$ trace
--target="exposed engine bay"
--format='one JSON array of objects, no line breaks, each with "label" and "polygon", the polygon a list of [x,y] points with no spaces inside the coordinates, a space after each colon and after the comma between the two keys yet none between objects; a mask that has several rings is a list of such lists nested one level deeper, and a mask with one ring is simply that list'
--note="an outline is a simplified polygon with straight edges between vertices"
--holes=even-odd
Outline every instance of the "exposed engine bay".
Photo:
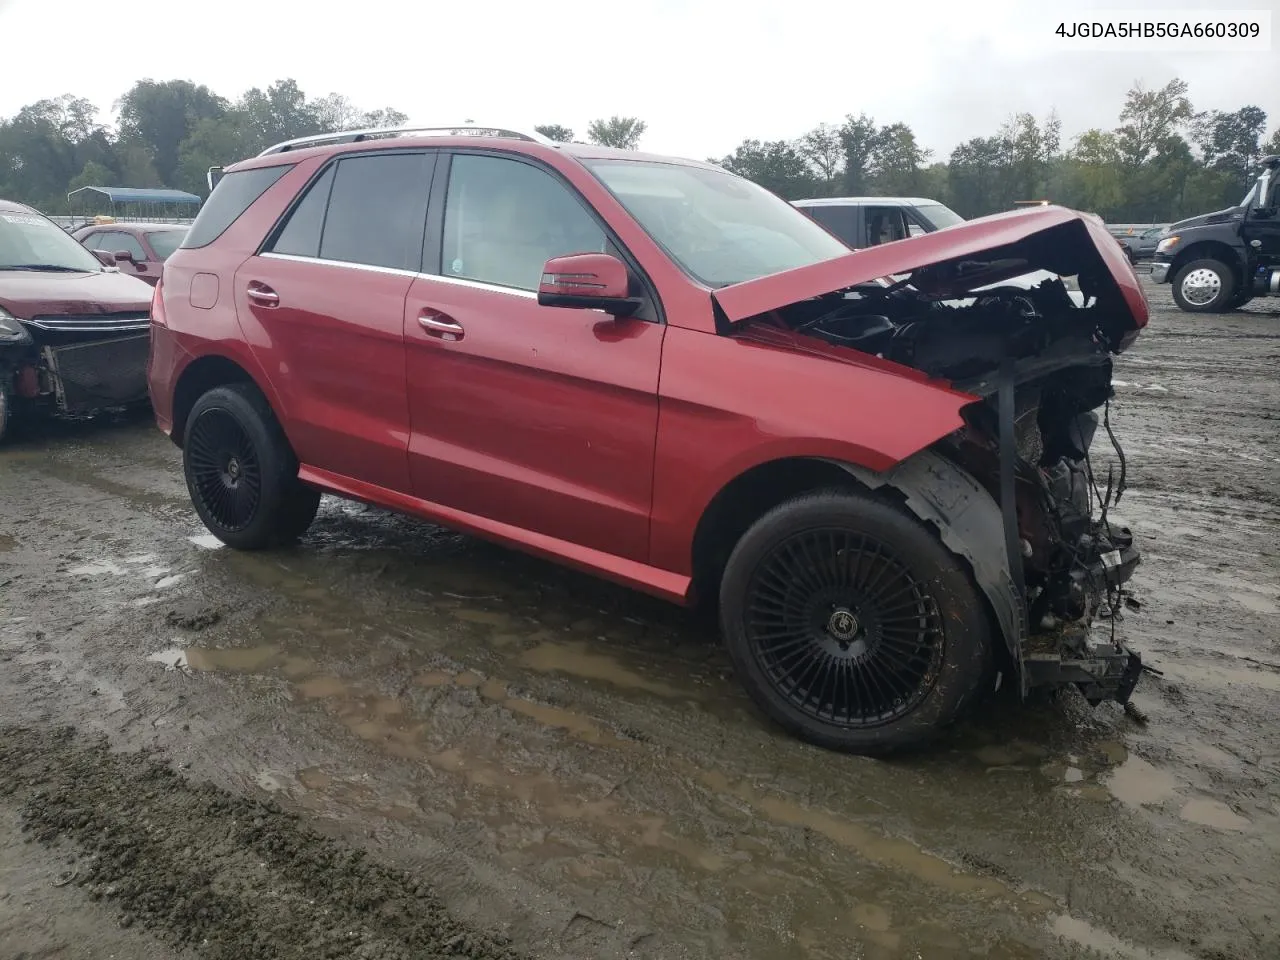
[{"label": "exposed engine bay", "polygon": [[[753,326],[757,337],[801,350],[809,337],[911,367],[982,399],[965,409],[966,426],[941,443],[938,450],[977,480],[1001,507],[1005,529],[982,534],[1004,537],[1010,577],[1021,586],[1022,631],[1015,650],[1024,687],[1075,683],[1092,703],[1111,698],[1126,703],[1143,667],[1138,657],[1114,639],[1114,623],[1123,616],[1123,586],[1141,560],[1131,533],[1108,515],[1125,487],[1125,457],[1109,422],[1113,343],[1107,332],[1109,307],[1068,288],[1059,277],[1049,276],[1035,283],[999,285],[957,298],[924,293],[909,279],[861,284],[842,292],[795,303],[758,319]],[[1097,469],[1091,445],[1101,426],[1115,453],[1106,472]],[[1110,621],[1109,630],[1094,629],[1095,621]]]},{"label": "exposed engine bay", "polygon": [[941,300],[922,293],[905,280],[890,284],[864,283],[842,294],[797,303],[776,312],[775,320],[789,330],[896,362],[952,382],[958,389],[981,393],[984,379],[1008,359],[1021,363],[1020,379],[1059,366],[1110,365],[1109,349],[1091,315],[1098,306],[1077,306],[1062,280],[1054,277],[1029,287],[1007,285],[985,290],[962,300]]}]

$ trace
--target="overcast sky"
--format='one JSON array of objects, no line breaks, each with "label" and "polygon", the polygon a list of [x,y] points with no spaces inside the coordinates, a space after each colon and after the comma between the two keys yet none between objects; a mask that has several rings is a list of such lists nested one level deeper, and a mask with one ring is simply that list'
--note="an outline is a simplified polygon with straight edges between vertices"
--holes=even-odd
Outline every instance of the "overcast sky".
[{"label": "overcast sky", "polygon": [[[1235,109],[1250,102],[1268,111],[1270,130],[1280,124],[1280,39],[1263,52],[1097,52],[1052,35],[1060,19],[1095,19],[1096,11],[1120,8],[1169,11],[1215,8],[1213,1],[977,0],[966,2],[811,0],[554,0],[465,0],[455,3],[368,0],[303,4],[271,0],[164,0],[154,3],[71,0],[0,0],[0,116],[10,116],[26,103],[68,92],[92,99],[111,122],[111,104],[138,79],[188,78],[232,99],[245,89],[292,76],[311,97],[339,91],[364,108],[395,106],[417,123],[565,124],[582,136],[590,119],[611,114],[636,115],[648,123],[642,149],[698,158],[725,155],[743,138],[793,138],[818,123],[865,111],[881,123],[906,121],[939,160],[964,139],[992,133],[1010,113],[1059,111],[1067,139],[1090,126],[1114,127],[1125,92],[1136,79],[1156,87],[1177,76],[1187,80],[1196,109]],[[1218,0],[1223,7],[1272,11],[1273,32],[1280,30],[1280,0]]]}]

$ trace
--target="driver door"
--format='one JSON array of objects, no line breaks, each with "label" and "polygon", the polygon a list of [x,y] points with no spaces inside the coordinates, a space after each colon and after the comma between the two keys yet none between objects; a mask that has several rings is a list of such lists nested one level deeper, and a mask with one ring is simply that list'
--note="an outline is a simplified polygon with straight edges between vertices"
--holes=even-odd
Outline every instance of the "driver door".
[{"label": "driver door", "polygon": [[[1268,190],[1269,196],[1265,201],[1250,209],[1243,227],[1243,235],[1246,245],[1251,247],[1254,241],[1258,241],[1258,247],[1251,250],[1251,258],[1255,256],[1260,264],[1270,267],[1280,267],[1280,182],[1272,182]],[[1259,209],[1266,212],[1259,217]],[[1252,276],[1248,280],[1252,284]]]},{"label": "driver door", "polygon": [[653,466],[658,418],[658,378],[664,330],[651,301],[632,318],[617,319],[600,311],[539,306],[536,293],[546,259],[579,252],[618,252],[604,226],[566,182],[547,168],[506,154],[454,153],[432,197],[424,271],[409,288],[404,317],[411,429],[409,456],[413,491],[422,499],[484,519],[641,562],[647,561]]}]

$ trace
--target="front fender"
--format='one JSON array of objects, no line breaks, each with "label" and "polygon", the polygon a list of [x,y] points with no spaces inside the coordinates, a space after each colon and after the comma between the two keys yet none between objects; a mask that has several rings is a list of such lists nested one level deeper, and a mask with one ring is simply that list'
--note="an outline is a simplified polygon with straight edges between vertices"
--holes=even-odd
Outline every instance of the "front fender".
[{"label": "front fender", "polygon": [[837,464],[870,489],[889,487],[905,496],[905,505],[922,521],[932,526],[945,546],[968,563],[977,585],[989,603],[995,622],[1013,659],[1020,679],[1025,676],[1021,656],[1026,634],[1022,595],[1012,576],[1004,540],[1001,508],[995,499],[973,476],[951,461],[932,450],[924,450],[886,471],[878,473],[849,463]]},{"label": "front fender", "polygon": [[884,472],[964,426],[962,409],[978,399],[910,369],[849,350],[833,351],[816,344],[802,350],[746,338],[724,337],[669,326],[663,347],[651,516],[650,563],[665,570],[691,575],[693,539],[701,517],[722,490],[756,467],[789,459],[827,460],[851,463],[874,473]]}]

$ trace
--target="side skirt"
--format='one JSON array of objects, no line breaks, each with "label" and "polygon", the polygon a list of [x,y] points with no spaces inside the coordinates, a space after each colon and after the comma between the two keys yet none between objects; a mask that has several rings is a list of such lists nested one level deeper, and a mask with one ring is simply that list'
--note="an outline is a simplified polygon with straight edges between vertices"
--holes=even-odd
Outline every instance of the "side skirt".
[{"label": "side skirt", "polygon": [[602,578],[683,606],[690,604],[692,582],[690,577],[469,513],[303,464],[299,471],[299,479],[332,494],[364,502],[421,518],[448,528],[471,534]]}]

